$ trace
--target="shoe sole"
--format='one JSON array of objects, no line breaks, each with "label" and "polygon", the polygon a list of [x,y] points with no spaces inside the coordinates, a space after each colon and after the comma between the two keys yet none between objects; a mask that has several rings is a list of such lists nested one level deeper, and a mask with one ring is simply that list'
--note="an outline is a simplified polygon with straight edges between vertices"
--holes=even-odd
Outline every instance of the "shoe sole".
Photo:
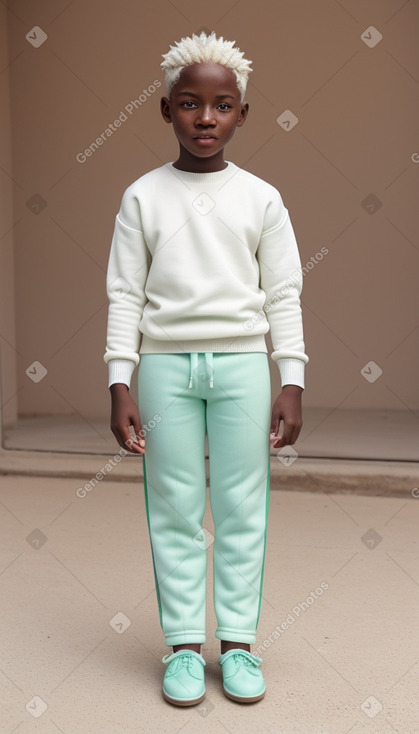
[{"label": "shoe sole", "polygon": [[163,688],[162,693],[165,700],[173,704],[180,706],[191,706],[199,703],[203,700],[205,696],[205,691],[199,698],[191,699],[176,699],[169,696]]},{"label": "shoe sole", "polygon": [[262,693],[257,696],[251,697],[241,697],[236,695],[229,692],[223,687],[223,691],[226,696],[227,697],[232,700],[238,702],[244,703],[248,703],[255,702],[260,700],[265,696],[266,690]]}]

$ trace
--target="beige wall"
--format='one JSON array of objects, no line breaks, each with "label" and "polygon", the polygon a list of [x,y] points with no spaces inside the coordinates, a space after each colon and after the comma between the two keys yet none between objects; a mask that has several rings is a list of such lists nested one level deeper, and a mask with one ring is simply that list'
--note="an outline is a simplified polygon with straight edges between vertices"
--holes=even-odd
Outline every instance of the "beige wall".
[{"label": "beige wall", "polygon": [[[418,3],[399,0],[358,0],[337,2],[304,0],[225,3],[215,0],[207,10],[192,0],[117,3],[86,0],[82,3],[16,0],[0,7],[2,23],[2,69],[7,66],[5,38],[9,38],[9,65],[1,76],[1,93],[6,109],[10,82],[12,132],[11,155],[8,125],[2,125],[0,187],[1,203],[1,361],[4,420],[13,421],[15,408],[22,415],[73,414],[108,417],[107,369],[104,361],[107,309],[105,274],[114,221],[124,189],[142,174],[177,156],[177,144],[171,128],[159,116],[160,87],[83,163],[75,160],[144,89],[163,77],[158,64],[170,43],[204,27],[237,41],[255,67],[248,87],[249,117],[226,150],[226,157],[278,187],[291,216],[304,266],[324,247],[329,251],[305,276],[302,299],[306,347],[310,359],[306,373],[305,407],[419,409],[417,314],[418,248],[417,163]],[[360,35],[372,24],[384,37],[373,49],[364,43]],[[48,374],[36,384],[25,372],[35,360],[46,367]],[[384,373],[375,381],[369,383],[360,371],[372,359]],[[49,36],[37,49],[24,36],[37,25]],[[276,121],[289,108],[299,120],[288,133]],[[372,193],[382,203],[375,213],[369,213],[363,202]],[[46,205],[36,214],[27,205],[36,194]],[[273,364],[274,393],[281,387]]]},{"label": "beige wall", "polygon": [[[8,36],[6,22],[1,22],[0,27],[0,69],[4,71],[0,75],[0,218],[0,379],[0,398],[2,419],[5,425],[12,424],[17,420],[19,395],[18,384],[18,364],[21,357],[16,339],[15,278],[15,270],[14,253],[17,216],[13,205],[19,186],[14,179],[13,169],[11,135]],[[7,13],[3,8],[0,12],[4,21]]]}]

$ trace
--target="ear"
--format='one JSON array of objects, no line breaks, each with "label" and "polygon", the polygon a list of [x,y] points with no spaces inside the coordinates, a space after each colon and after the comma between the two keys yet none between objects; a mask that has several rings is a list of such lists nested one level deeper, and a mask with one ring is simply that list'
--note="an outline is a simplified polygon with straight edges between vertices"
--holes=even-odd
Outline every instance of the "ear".
[{"label": "ear", "polygon": [[244,123],[247,117],[247,116],[249,109],[249,105],[248,103],[244,103],[241,108],[239,117],[238,118],[236,125],[237,127],[241,127]]},{"label": "ear", "polygon": [[170,101],[167,97],[162,97],[160,103],[160,108],[163,119],[168,123],[172,122],[171,116]]}]

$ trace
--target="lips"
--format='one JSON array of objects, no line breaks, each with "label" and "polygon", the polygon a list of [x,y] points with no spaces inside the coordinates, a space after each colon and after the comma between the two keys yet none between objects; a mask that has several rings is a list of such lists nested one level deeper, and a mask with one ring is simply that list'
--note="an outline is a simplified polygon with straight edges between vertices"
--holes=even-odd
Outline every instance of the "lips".
[{"label": "lips", "polygon": [[194,139],[216,139],[215,136],[211,135],[200,135],[198,136],[194,136]]}]

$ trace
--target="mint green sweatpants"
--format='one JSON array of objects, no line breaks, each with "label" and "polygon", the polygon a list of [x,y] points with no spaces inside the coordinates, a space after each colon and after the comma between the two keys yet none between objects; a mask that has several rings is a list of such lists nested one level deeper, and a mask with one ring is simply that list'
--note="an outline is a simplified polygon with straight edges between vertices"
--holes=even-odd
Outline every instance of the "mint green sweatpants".
[{"label": "mint green sweatpants", "polygon": [[[142,354],[138,374],[138,400],[141,419],[146,435],[146,453],[143,458],[145,501],[160,621],[167,646],[206,642],[206,586],[207,552],[213,548],[213,593],[217,627],[214,635],[221,640],[255,643],[261,604],[268,514],[270,453],[269,440],[271,397],[268,357],[266,353],[194,353]],[[203,525],[206,502],[205,433],[208,437],[210,482],[209,491],[214,533]]]}]

